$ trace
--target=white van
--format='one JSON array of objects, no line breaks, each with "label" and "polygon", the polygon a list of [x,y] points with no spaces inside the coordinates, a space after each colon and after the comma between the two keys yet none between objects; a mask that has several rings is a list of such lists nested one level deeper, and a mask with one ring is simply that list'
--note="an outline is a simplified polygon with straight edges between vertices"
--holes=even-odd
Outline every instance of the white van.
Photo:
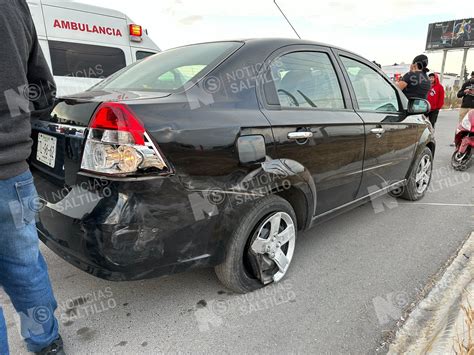
[{"label": "white van", "polygon": [[32,14],[41,46],[55,79],[58,89],[57,96],[63,96],[83,91],[117,71],[134,62],[161,51],[148,36],[146,31],[121,12],[68,0],[27,0]]}]

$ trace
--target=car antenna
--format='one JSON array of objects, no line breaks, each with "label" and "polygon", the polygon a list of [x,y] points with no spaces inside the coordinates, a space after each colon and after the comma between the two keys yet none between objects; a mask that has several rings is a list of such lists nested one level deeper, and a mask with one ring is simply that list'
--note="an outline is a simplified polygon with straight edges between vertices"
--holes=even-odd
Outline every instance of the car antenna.
[{"label": "car antenna", "polygon": [[274,3],[277,7],[281,13],[293,30],[299,39],[301,39],[300,35],[298,33],[287,17],[284,13],[280,7],[277,3],[276,0],[274,0]]}]

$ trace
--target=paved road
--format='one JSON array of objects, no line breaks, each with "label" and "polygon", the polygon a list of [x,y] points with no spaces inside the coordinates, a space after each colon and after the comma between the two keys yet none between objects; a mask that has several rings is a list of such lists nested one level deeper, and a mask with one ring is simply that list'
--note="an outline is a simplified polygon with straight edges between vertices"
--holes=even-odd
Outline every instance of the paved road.
[{"label": "paved road", "polygon": [[[474,168],[463,174],[451,171],[449,166],[452,149],[449,145],[458,112],[447,111],[440,114],[436,135],[438,143],[433,183],[429,194],[418,204],[401,202],[394,206],[391,197],[385,200],[390,206],[369,203],[300,235],[292,267],[284,283],[247,296],[229,294],[219,283],[211,268],[153,280],[122,283],[107,282],[80,272],[44,248],[63,319],[61,329],[69,354],[102,353],[210,352],[214,353],[259,352],[373,353],[387,334],[394,330],[402,309],[415,300],[419,292],[454,253],[473,228],[472,221],[473,207],[466,206],[473,203]],[[7,306],[12,353],[25,352],[14,325],[11,312]],[[466,204],[458,207],[450,204]]]}]

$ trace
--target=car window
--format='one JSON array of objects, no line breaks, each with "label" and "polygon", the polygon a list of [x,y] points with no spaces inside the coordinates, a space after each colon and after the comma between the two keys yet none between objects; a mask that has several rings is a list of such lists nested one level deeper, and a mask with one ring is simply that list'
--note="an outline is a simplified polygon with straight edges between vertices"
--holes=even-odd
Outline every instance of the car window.
[{"label": "car window", "polygon": [[159,92],[164,91],[168,92],[178,90],[190,81],[195,79],[214,65],[225,58],[242,45],[240,42],[213,42],[186,46],[168,50],[161,52],[146,58],[128,67],[118,75],[115,75],[94,87],[95,90],[118,90]]},{"label": "car window", "polygon": [[69,42],[49,41],[49,45],[51,57],[53,73],[56,76],[66,76],[82,78],[106,78],[126,66],[126,61],[124,52],[119,48],[82,44]]},{"label": "car window", "polygon": [[137,51],[136,54],[136,58],[137,60],[141,60],[157,53],[153,52],[143,51]]},{"label": "car window", "polygon": [[398,98],[395,90],[382,76],[369,66],[355,60],[341,56],[341,59],[350,79],[353,88],[355,93],[358,105],[360,110],[391,112],[399,112],[399,107]]},{"label": "car window", "polygon": [[272,75],[278,95],[281,107],[299,107],[312,108],[335,109],[341,109],[345,108],[343,97],[336,73],[327,53],[319,52],[294,52],[282,56],[272,62],[271,67]]},{"label": "car window", "polygon": [[205,68],[205,65],[193,65],[189,66],[184,66],[174,69],[163,74],[156,78],[156,83],[150,86],[157,86],[163,89],[168,90],[172,90],[177,87],[188,81],[198,74],[199,72]]}]

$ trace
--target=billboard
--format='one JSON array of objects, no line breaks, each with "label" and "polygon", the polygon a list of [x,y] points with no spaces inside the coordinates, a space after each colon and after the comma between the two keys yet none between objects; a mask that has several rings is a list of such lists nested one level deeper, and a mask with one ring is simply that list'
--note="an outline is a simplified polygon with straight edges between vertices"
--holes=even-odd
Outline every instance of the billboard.
[{"label": "billboard", "polygon": [[471,30],[474,26],[474,18],[468,18],[470,19],[465,19],[433,23],[429,25],[426,46],[426,50],[454,49],[457,48],[467,48],[474,47],[474,31]]}]

